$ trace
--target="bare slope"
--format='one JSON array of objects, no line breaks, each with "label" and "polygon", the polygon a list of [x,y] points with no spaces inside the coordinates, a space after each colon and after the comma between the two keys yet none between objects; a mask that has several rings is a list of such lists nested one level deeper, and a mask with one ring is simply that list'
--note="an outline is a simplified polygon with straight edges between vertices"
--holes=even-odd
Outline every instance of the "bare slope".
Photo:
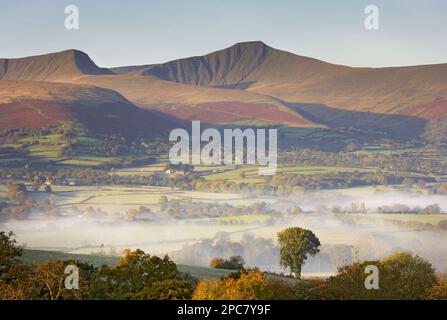
[{"label": "bare slope", "polygon": [[155,76],[168,81],[205,86],[221,86],[229,88],[237,88],[278,98],[287,102],[321,104],[337,109],[382,114],[399,114],[412,115],[412,110],[417,110],[417,115],[428,117],[434,114],[428,110],[420,110],[430,106],[437,102],[447,100],[447,64],[384,68],[356,68],[332,64],[272,48],[261,42],[245,42],[207,55],[172,61],[146,70],[143,74]]},{"label": "bare slope", "polygon": [[91,60],[87,54],[77,50],[68,50],[60,52],[23,58],[13,59],[0,59],[0,80],[21,80],[50,81],[54,82],[61,81],[65,81],[84,74],[96,75],[103,74],[112,74],[110,70],[104,68],[100,68]]},{"label": "bare slope", "polygon": [[299,56],[272,48],[260,41],[239,43],[228,48],[202,56],[177,60],[158,65],[143,72],[143,74],[156,76],[162,79],[182,83],[206,86],[222,86],[243,88],[260,81],[290,81],[295,82],[313,77],[318,73],[331,74],[337,72],[342,72],[349,67],[337,66],[310,58]]}]

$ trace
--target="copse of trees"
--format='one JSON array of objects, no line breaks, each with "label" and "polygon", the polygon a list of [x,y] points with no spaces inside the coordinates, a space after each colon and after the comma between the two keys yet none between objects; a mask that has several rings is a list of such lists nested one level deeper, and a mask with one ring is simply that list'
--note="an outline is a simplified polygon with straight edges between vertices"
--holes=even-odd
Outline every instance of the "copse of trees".
[{"label": "copse of trees", "polygon": [[186,299],[190,298],[193,290],[192,282],[183,274],[178,271],[175,263],[166,256],[162,259],[158,257],[149,255],[140,250],[132,251],[126,250],[117,267],[103,266],[94,274],[91,284],[89,296],[90,299],[135,300]]},{"label": "copse of trees", "polygon": [[244,268],[245,261],[244,260],[241,256],[231,256],[229,260],[228,260],[221,258],[215,258],[211,260],[210,265],[213,268],[221,269],[236,270],[240,270]]}]

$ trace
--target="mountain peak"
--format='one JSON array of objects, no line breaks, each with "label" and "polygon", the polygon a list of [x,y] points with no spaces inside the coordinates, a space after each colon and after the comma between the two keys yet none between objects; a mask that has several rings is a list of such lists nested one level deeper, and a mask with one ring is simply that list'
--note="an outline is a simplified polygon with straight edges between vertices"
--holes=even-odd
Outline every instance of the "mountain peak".
[{"label": "mountain peak", "polygon": [[262,41],[244,41],[242,42],[238,42],[233,45],[233,46],[246,47],[266,47],[271,48]]},{"label": "mountain peak", "polygon": [[45,81],[62,81],[84,75],[113,74],[110,70],[98,67],[90,58],[87,54],[79,50],[73,49],[47,54],[32,56],[24,58],[10,59],[0,59],[0,80],[22,80]]},{"label": "mountain peak", "polygon": [[206,55],[171,61],[154,67],[143,72],[144,75],[153,75],[165,80],[188,84],[207,86],[231,86],[242,83],[246,77],[265,61],[271,49],[264,43],[260,41],[251,41],[249,42],[239,42],[230,47]]}]

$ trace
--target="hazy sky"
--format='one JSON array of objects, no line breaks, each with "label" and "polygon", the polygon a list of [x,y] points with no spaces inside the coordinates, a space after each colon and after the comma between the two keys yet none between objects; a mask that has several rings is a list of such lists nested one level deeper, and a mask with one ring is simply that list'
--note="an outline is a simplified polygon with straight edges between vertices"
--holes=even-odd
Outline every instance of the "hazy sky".
[{"label": "hazy sky", "polygon": [[[330,0],[274,0],[127,0],[0,0],[0,57],[13,58],[74,48],[87,52],[99,66],[114,66],[156,63],[189,56],[206,54],[242,41],[261,40],[273,47],[335,63],[357,66],[386,66],[443,63],[447,63],[447,0],[342,0],[338,1]],[[76,4],[80,11],[80,29],[68,31],[64,28],[65,5]],[[364,26],[365,15],[364,10],[368,4],[378,5],[380,12],[380,30],[367,30]]]}]

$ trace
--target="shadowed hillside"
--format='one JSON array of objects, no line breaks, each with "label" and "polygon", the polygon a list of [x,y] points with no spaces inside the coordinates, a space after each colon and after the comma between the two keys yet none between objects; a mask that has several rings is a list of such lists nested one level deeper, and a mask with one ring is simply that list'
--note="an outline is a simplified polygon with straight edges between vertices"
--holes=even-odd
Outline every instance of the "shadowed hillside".
[{"label": "shadowed hillside", "polygon": [[416,138],[423,134],[426,126],[426,120],[414,116],[386,114],[380,114],[331,108],[323,105],[301,104],[286,104],[305,117],[312,120],[317,121],[333,128],[352,128],[365,133],[380,134],[386,134],[389,136],[401,139],[409,139]]},{"label": "shadowed hillside", "polygon": [[42,82],[20,81],[0,81],[0,129],[29,128],[40,128],[57,125],[61,122],[78,122],[92,133],[97,134],[122,134],[126,136],[139,136],[154,137],[167,135],[170,130],[181,125],[178,121],[156,111],[144,110],[135,106],[117,92],[92,86]]},{"label": "shadowed hillside", "polygon": [[259,41],[234,44],[236,45],[204,56],[187,58],[173,61],[153,67],[142,73],[146,75],[154,75],[162,79],[182,83],[206,86],[224,86],[228,88],[234,88],[249,87],[251,83],[262,81],[299,81],[313,76],[322,70],[325,74],[342,71],[349,68],[330,64],[310,58],[299,56],[272,48]]}]

